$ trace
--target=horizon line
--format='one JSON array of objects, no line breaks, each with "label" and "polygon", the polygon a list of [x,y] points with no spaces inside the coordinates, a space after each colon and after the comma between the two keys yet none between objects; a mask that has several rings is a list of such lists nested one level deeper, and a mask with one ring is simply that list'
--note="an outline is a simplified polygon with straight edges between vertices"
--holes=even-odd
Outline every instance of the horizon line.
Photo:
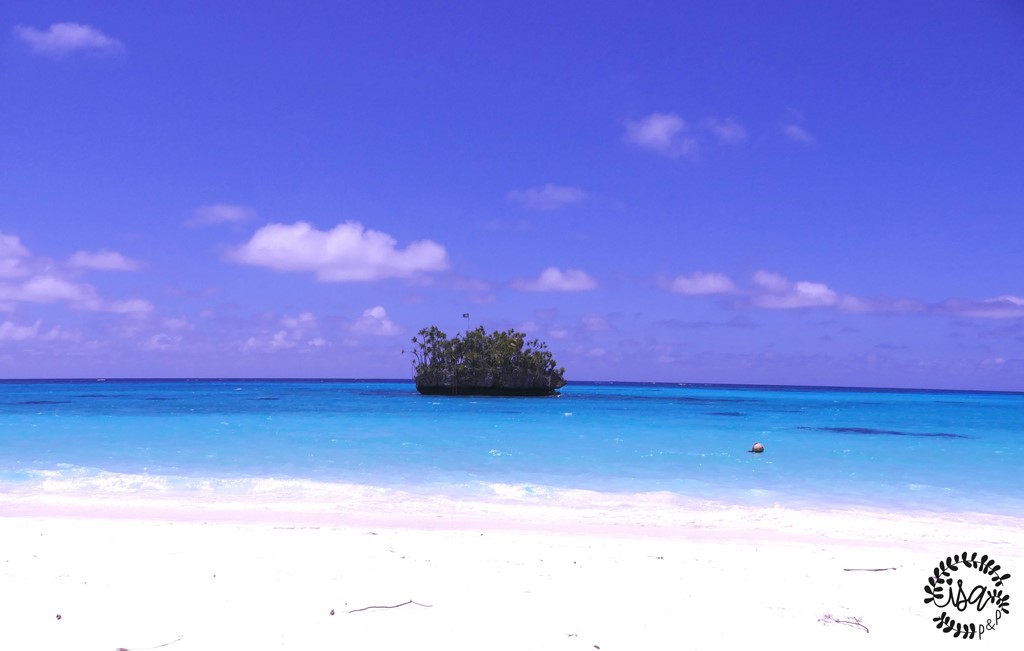
[{"label": "horizon line", "polygon": [[[650,381],[615,380],[568,380],[566,385],[596,385],[651,386],[699,388],[733,388],[802,391],[822,390],[858,392],[957,393],[1024,395],[1024,390],[986,389],[964,389],[876,386],[824,385],[705,382]],[[42,378],[0,378],[0,384],[35,383],[99,383],[106,382],[119,383],[172,382],[297,382],[320,383],[350,383],[365,382],[414,384],[413,378],[311,377],[224,377],[214,376],[200,377],[181,376],[177,377],[64,377]]]}]

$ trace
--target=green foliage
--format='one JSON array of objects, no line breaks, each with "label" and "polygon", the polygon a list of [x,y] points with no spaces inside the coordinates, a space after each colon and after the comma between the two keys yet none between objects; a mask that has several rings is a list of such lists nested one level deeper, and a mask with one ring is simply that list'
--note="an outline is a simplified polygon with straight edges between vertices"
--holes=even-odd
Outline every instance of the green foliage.
[{"label": "green foliage", "polygon": [[423,329],[411,341],[418,347],[413,350],[417,389],[450,387],[453,393],[477,390],[499,393],[503,391],[544,394],[553,392],[565,385],[564,375],[565,369],[558,367],[546,344],[535,339],[527,342],[524,334],[511,329],[487,334],[482,326],[468,332],[462,337],[450,338],[435,326]]}]

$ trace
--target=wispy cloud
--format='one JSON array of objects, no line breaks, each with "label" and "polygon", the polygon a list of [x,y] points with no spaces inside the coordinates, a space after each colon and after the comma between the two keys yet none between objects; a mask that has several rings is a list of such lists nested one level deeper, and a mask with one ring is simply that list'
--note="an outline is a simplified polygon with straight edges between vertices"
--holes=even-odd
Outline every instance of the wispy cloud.
[{"label": "wispy cloud", "polygon": [[789,139],[803,145],[811,145],[815,143],[815,139],[813,135],[803,127],[794,123],[785,124],[781,127],[782,133]]},{"label": "wispy cloud", "polygon": [[828,308],[851,312],[904,312],[922,308],[919,304],[908,301],[900,302],[871,301],[853,296],[839,293],[824,283],[808,281],[793,281],[780,274],[760,269],[752,276],[752,285],[741,289],[728,275],[716,272],[695,272],[689,275],[681,275],[662,283],[663,287],[673,293],[696,296],[707,295],[732,294],[740,297],[740,303],[764,309],[781,310],[808,308]]},{"label": "wispy cloud", "polygon": [[586,193],[579,188],[549,184],[543,186],[511,191],[506,195],[509,200],[522,204],[528,208],[538,210],[552,210],[583,201],[586,197]]},{"label": "wispy cloud", "polygon": [[246,206],[233,204],[216,203],[199,207],[191,217],[185,221],[185,225],[191,227],[199,227],[227,223],[237,223],[247,221],[255,216],[255,212]]},{"label": "wispy cloud", "polygon": [[585,331],[592,332],[603,332],[611,329],[609,322],[602,316],[594,314],[585,314],[581,319],[583,328]]},{"label": "wispy cloud", "polygon": [[313,350],[323,347],[326,343],[322,338],[315,335],[318,325],[318,320],[315,315],[310,312],[304,312],[294,317],[284,317],[278,321],[279,328],[274,331],[249,337],[241,346],[243,351],[271,353],[286,350]]},{"label": "wispy cloud", "polygon": [[992,320],[1024,319],[1024,297],[1008,295],[982,300],[951,299],[933,304],[910,298],[866,298],[843,293],[822,282],[803,280],[794,281],[781,274],[763,269],[753,273],[750,286],[740,287],[722,273],[696,272],[687,276],[678,276],[660,284],[668,291],[686,295],[732,294],[738,297],[737,304],[768,310],[830,309],[849,313],[941,315]]},{"label": "wispy cloud", "polygon": [[718,329],[722,328],[737,329],[753,329],[757,327],[755,322],[743,316],[735,316],[727,320],[721,321],[710,321],[706,320],[694,321],[688,321],[677,319],[667,319],[659,321],[659,324],[674,328],[699,329]]},{"label": "wispy cloud", "polygon": [[128,299],[126,300],[102,301],[93,309],[113,313],[133,315],[142,315],[147,314],[153,311],[154,307],[148,300],[142,299]]},{"label": "wispy cloud", "polygon": [[[17,236],[0,232],[0,306],[22,303],[36,303],[43,304],[64,303],[75,309],[126,314],[144,314],[153,311],[153,304],[143,299],[105,300],[93,286],[74,278],[75,274],[45,258],[37,258],[23,245]],[[108,252],[95,253],[79,252],[74,255],[67,265],[71,270],[115,268],[111,265],[131,266],[133,262],[116,253]]]},{"label": "wispy cloud", "polygon": [[105,250],[95,252],[79,251],[73,254],[68,261],[68,265],[73,268],[112,271],[136,271],[142,268],[141,262],[128,258],[117,252]]},{"label": "wispy cloud", "polygon": [[18,236],[0,233],[0,278],[9,277],[17,277],[27,275],[29,271],[26,265],[31,256],[30,252],[21,242]]},{"label": "wispy cloud", "polygon": [[718,273],[695,272],[687,276],[681,275],[669,280],[666,287],[672,292],[687,295],[707,295],[731,293],[736,291],[736,285],[728,276]]},{"label": "wispy cloud", "polygon": [[189,320],[183,317],[169,317],[162,320],[161,325],[165,328],[172,330],[193,330],[194,327]]},{"label": "wispy cloud", "polygon": [[243,351],[270,352],[291,349],[297,346],[299,340],[292,331],[285,330],[281,330],[269,335],[262,335],[249,337],[242,346]]},{"label": "wispy cloud", "polygon": [[141,342],[140,346],[143,350],[163,352],[181,350],[184,339],[181,335],[160,332],[151,335]]},{"label": "wispy cloud", "polygon": [[512,287],[524,291],[546,292],[561,291],[588,291],[597,288],[597,282],[582,270],[570,269],[563,271],[555,267],[548,267],[542,271],[538,278],[529,280],[521,279],[512,282]]},{"label": "wispy cloud", "polygon": [[633,146],[673,158],[685,157],[694,159],[702,148],[710,144],[729,145],[737,145],[746,141],[748,136],[745,128],[736,118],[711,116],[692,124],[676,113],[654,113],[636,120],[627,120],[625,124],[626,130],[623,138],[625,142]]},{"label": "wispy cloud", "polygon": [[401,329],[396,324],[390,320],[384,307],[380,306],[375,306],[364,311],[361,317],[351,325],[352,332],[360,334],[368,334],[378,336],[393,336],[401,333]]},{"label": "wispy cloud", "polygon": [[990,319],[1009,319],[1024,318],[1024,298],[1010,295],[978,301],[951,299],[941,303],[935,308],[940,312],[956,316]]},{"label": "wispy cloud", "polygon": [[183,333],[195,331],[195,327],[188,319],[181,317],[171,317],[160,320],[159,326],[170,332],[156,332],[150,335],[139,344],[143,350],[163,352],[179,350],[183,349],[186,339]]},{"label": "wispy cloud", "polygon": [[712,117],[706,119],[701,122],[701,126],[715,137],[719,141],[726,144],[738,144],[744,142],[747,138],[747,132],[743,125],[733,118],[718,118]]},{"label": "wispy cloud", "polygon": [[301,313],[295,317],[286,317],[281,320],[281,325],[294,332],[303,333],[312,328],[316,328],[318,324],[318,320],[315,315],[308,311]]},{"label": "wispy cloud", "polygon": [[696,153],[697,141],[691,133],[685,120],[676,113],[654,113],[637,120],[627,120],[625,124],[626,129],[624,137],[625,142],[636,147],[649,150],[670,157],[688,156]]},{"label": "wispy cloud", "polygon": [[578,187],[570,187],[566,185],[556,185],[548,183],[539,187],[529,187],[525,189],[512,190],[508,194],[509,201],[515,202],[533,210],[553,210],[574,204],[578,204],[587,198],[587,193]]},{"label": "wispy cloud", "polygon": [[872,309],[868,302],[856,297],[840,294],[823,283],[806,281],[793,282],[779,274],[762,270],[755,273],[753,280],[759,291],[751,299],[754,305],[767,309],[791,309],[815,307],[829,307],[852,312],[866,312]]},{"label": "wispy cloud", "polygon": [[92,26],[71,22],[53,23],[44,31],[21,25],[14,27],[14,34],[35,53],[48,56],[58,57],[79,51],[88,51],[100,53],[115,53],[123,50],[123,43],[106,35]]},{"label": "wispy cloud", "polygon": [[359,222],[345,222],[328,231],[317,230],[308,223],[299,221],[293,224],[270,224],[259,229],[249,241],[231,251],[227,257],[234,262],[269,268],[278,271],[312,272],[322,282],[361,282],[395,278],[411,278],[430,272],[442,271],[449,267],[448,257],[444,247],[430,240],[415,241],[403,249],[398,249],[396,240],[386,233],[365,229]]},{"label": "wispy cloud", "polygon": [[105,300],[98,293],[94,287],[88,284],[73,281],[51,274],[32,275],[16,282],[0,283],[0,302],[29,303],[49,304],[54,303],[66,303],[71,307],[77,309],[125,314],[144,314],[153,311],[152,303],[143,299],[132,299],[116,301]]},{"label": "wispy cloud", "polygon": [[19,325],[10,321],[6,321],[0,324],[0,342],[15,341],[15,342],[32,341],[49,341],[65,337],[60,329],[56,327],[43,331],[41,321],[37,321],[30,325]]}]

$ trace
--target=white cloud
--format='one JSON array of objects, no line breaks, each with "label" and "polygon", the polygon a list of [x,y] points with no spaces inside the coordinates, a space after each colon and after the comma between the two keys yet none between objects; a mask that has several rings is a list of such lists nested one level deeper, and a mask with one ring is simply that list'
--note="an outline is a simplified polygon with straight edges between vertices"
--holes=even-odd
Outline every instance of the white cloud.
[{"label": "white cloud", "polygon": [[555,267],[549,267],[542,271],[538,279],[528,280],[519,280],[513,281],[512,286],[519,290],[544,292],[549,291],[588,291],[597,287],[596,281],[583,271],[576,269],[570,269],[563,272]]},{"label": "white cloud", "polygon": [[428,240],[413,242],[404,249],[397,249],[395,240],[389,235],[380,231],[366,230],[359,222],[348,222],[338,225],[329,231],[317,230],[307,223],[299,221],[294,224],[270,224],[259,229],[250,240],[230,253],[230,259],[240,263],[266,267],[279,271],[306,271],[314,273],[318,280],[325,282],[347,282],[370,281],[392,278],[411,278],[423,273],[447,269],[449,265],[447,254],[443,246]]},{"label": "white cloud", "polygon": [[745,296],[748,305],[768,310],[783,310],[807,308],[823,308],[854,313],[893,314],[938,314],[962,317],[988,319],[1024,319],[1024,296],[1006,295],[984,300],[950,299],[937,304],[928,305],[919,300],[908,298],[863,298],[839,292],[824,283],[811,281],[795,281],[775,272],[759,270],[752,275],[752,286],[739,288],[724,274],[699,272],[686,276],[680,276],[662,283],[670,291],[686,294],[736,293]]},{"label": "white cloud", "polygon": [[351,330],[356,333],[380,336],[393,336],[401,333],[400,328],[388,318],[385,308],[381,306],[375,306],[364,311],[361,317],[351,326]]},{"label": "white cloud", "polygon": [[141,345],[143,349],[154,351],[168,351],[180,349],[183,338],[179,335],[171,335],[164,333],[158,333],[151,336]]},{"label": "white cloud", "polygon": [[630,120],[626,122],[625,142],[640,148],[650,150],[669,157],[696,156],[700,144],[711,139],[720,144],[734,145],[744,142],[747,138],[747,132],[743,125],[735,118],[708,117],[700,121],[695,127],[691,127],[682,117],[675,113],[654,113],[638,120]]},{"label": "white cloud", "polygon": [[516,329],[527,334],[531,334],[538,333],[541,329],[540,325],[533,321],[527,321],[519,325],[519,327]]},{"label": "white cloud", "polygon": [[89,285],[73,282],[51,275],[38,275],[16,284],[0,285],[0,299],[23,302],[42,303],[67,302],[88,308],[98,306],[99,300],[94,289]]},{"label": "white cloud", "polygon": [[162,326],[171,330],[193,330],[194,326],[185,318],[181,317],[176,318],[174,317],[170,317],[162,320]]},{"label": "white cloud", "polygon": [[874,310],[867,301],[856,297],[840,294],[822,283],[803,281],[792,282],[777,273],[762,271],[754,273],[754,281],[763,291],[751,297],[753,304],[766,309],[790,309],[820,307],[828,307],[853,312],[865,312]]},{"label": "white cloud", "polygon": [[281,320],[281,324],[288,329],[304,331],[310,328],[316,327],[317,323],[317,318],[311,312],[304,312],[295,317],[287,317]]},{"label": "white cloud", "polygon": [[141,347],[145,350],[156,351],[171,351],[181,349],[184,339],[182,335],[177,333],[194,330],[194,326],[186,319],[182,318],[166,318],[161,320],[160,325],[165,328],[174,332],[173,334],[162,332],[158,332],[149,336],[146,340],[141,343]]},{"label": "white cloud", "polygon": [[149,302],[142,299],[132,299],[120,301],[107,301],[101,298],[91,285],[73,282],[53,275],[37,275],[21,282],[0,284],[0,301],[39,303],[43,304],[65,302],[74,308],[83,310],[129,314],[141,314],[151,312],[154,308]]},{"label": "white cloud", "polygon": [[627,120],[626,125],[626,131],[624,139],[627,143],[643,149],[647,149],[671,157],[687,156],[696,153],[697,141],[689,131],[685,120],[675,113],[654,113],[646,117],[636,120]]},{"label": "white cloud", "polygon": [[984,302],[988,304],[997,303],[1004,306],[1012,306],[1016,308],[1024,308],[1024,298],[1011,295],[1005,295],[992,299],[988,299]]},{"label": "white cloud", "polygon": [[248,350],[262,352],[275,352],[280,350],[293,348],[298,344],[298,340],[293,333],[285,330],[281,330],[269,336],[254,336],[247,339],[243,346],[243,350]]},{"label": "white cloud", "polygon": [[0,324],[0,342],[9,341],[51,340],[60,338],[62,335],[58,327],[45,332],[41,332],[41,322],[37,321],[31,325],[18,325],[10,321],[6,321]]},{"label": "white cloud", "polygon": [[948,300],[940,304],[937,309],[939,312],[966,317],[993,319],[1007,319],[1024,318],[1024,298],[1011,295],[1007,295],[980,301]]},{"label": "white cloud", "polygon": [[782,129],[783,134],[792,141],[802,144],[807,145],[813,144],[815,141],[814,137],[805,129],[799,125],[791,123],[783,126]]},{"label": "white cloud", "polygon": [[[93,286],[70,279],[61,273],[60,267],[50,260],[33,256],[17,236],[0,233],[0,309],[10,310],[13,303],[66,303],[74,309],[117,313],[138,314],[152,311],[153,307],[148,301],[137,299],[110,301],[102,298]],[[67,266],[76,269],[138,269],[138,263],[116,253],[104,251],[93,253],[80,251],[71,257]]]},{"label": "white cloud", "polygon": [[592,332],[600,332],[610,330],[610,324],[601,316],[593,314],[587,314],[582,317],[582,323],[585,330]]},{"label": "white cloud", "polygon": [[756,284],[769,291],[779,293],[787,291],[790,286],[790,281],[782,275],[772,272],[768,272],[763,270],[759,270],[754,274],[753,279]]},{"label": "white cloud", "polygon": [[104,34],[99,30],[88,25],[70,22],[51,24],[46,31],[20,25],[16,26],[13,31],[34,53],[57,57],[76,51],[89,51],[107,53],[114,53],[123,49],[123,45],[118,41]]},{"label": "white cloud", "polygon": [[743,142],[747,139],[747,134],[745,128],[735,118],[716,118],[712,117],[706,119],[701,123],[702,127],[713,135],[721,142],[727,144],[737,144]]},{"label": "white cloud", "polygon": [[694,272],[688,276],[678,276],[671,280],[668,287],[671,292],[689,295],[705,295],[729,293],[734,292],[736,288],[732,280],[723,274],[717,273]]},{"label": "white cloud", "polygon": [[512,201],[521,203],[528,208],[539,210],[552,210],[582,201],[587,195],[581,189],[573,187],[545,184],[544,186],[512,191],[508,193],[507,198]]},{"label": "white cloud", "polygon": [[255,212],[246,206],[231,204],[217,203],[199,207],[191,217],[185,222],[185,226],[196,227],[214,225],[224,223],[233,223],[247,221],[255,216]]},{"label": "white cloud", "polygon": [[22,244],[19,237],[0,232],[0,278],[24,276],[29,272],[24,265],[30,257],[30,253]]},{"label": "white cloud", "polygon": [[17,325],[10,321],[5,321],[0,326],[0,341],[21,341],[33,339],[37,336],[40,325],[38,321],[34,324],[30,326]]},{"label": "white cloud", "polygon": [[73,254],[68,261],[69,266],[73,268],[119,271],[135,271],[141,268],[142,264],[138,261],[130,259],[117,252],[103,250],[97,252],[79,251]]},{"label": "white cloud", "polygon": [[127,299],[129,300],[109,301],[101,302],[96,309],[107,312],[124,314],[143,315],[151,312],[155,309],[149,301],[143,299]]},{"label": "white cloud", "polygon": [[280,329],[270,334],[263,334],[250,337],[243,343],[242,348],[247,351],[270,352],[300,348],[305,351],[329,345],[321,336],[309,337],[311,330],[314,334],[319,324],[317,317],[310,312],[304,312],[294,317],[285,317],[279,320]]}]

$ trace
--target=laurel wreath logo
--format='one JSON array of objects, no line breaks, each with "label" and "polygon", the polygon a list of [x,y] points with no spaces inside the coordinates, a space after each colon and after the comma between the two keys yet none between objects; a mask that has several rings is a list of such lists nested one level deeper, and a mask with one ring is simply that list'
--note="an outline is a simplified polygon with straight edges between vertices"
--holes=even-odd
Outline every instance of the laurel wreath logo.
[{"label": "laurel wreath logo", "polygon": [[[1011,577],[1009,573],[1000,574],[1001,566],[996,563],[994,558],[984,555],[979,558],[976,552],[968,556],[967,551],[939,561],[923,590],[930,596],[924,599],[925,604],[933,603],[938,609],[951,605],[962,613],[970,605],[976,605],[979,612],[986,606],[990,604],[994,605],[997,624],[1001,615],[1009,614],[1010,595],[1003,590],[1005,580]],[[974,639],[976,635],[980,638],[983,630],[994,630],[991,618],[985,624],[965,623],[954,620],[945,610],[931,621],[938,623],[935,627],[946,633],[952,633],[954,638]],[[978,586],[965,595],[962,588],[962,581],[958,581],[954,593],[952,573],[959,571],[959,566],[974,569],[988,576],[992,585],[987,589],[983,586]]]}]

